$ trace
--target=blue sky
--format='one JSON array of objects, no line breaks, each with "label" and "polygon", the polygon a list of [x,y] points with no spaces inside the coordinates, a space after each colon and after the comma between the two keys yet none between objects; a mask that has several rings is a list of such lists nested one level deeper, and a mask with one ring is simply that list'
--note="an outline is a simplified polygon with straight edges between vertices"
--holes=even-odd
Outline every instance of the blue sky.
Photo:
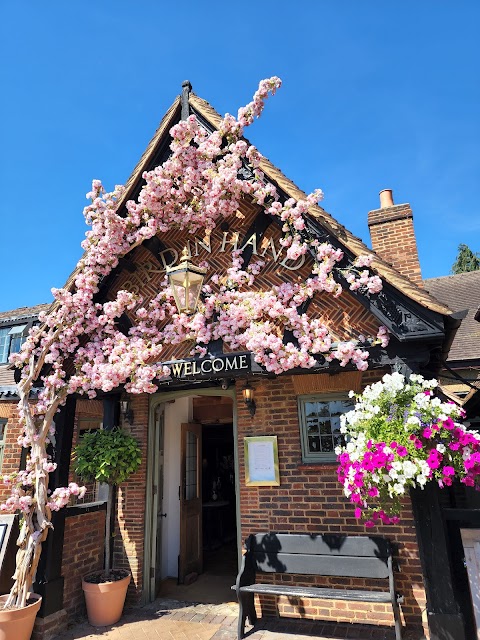
[{"label": "blue sky", "polygon": [[198,95],[208,100],[220,113],[233,112],[249,101],[261,77],[280,75],[285,85],[269,103],[261,119],[247,133],[252,142],[306,192],[320,186],[325,192],[324,208],[368,243],[367,211],[378,207],[378,191],[392,187],[396,204],[411,202],[423,274],[425,278],[448,274],[461,241],[480,252],[479,178],[480,174],[480,40],[478,36],[480,5],[477,1],[362,0],[231,3],[214,1],[171,3],[140,0],[51,1],[9,1],[0,7],[0,39],[2,100],[0,106],[0,172],[3,276],[0,281],[0,310],[50,301],[50,287],[62,286],[81,254],[80,243],[86,230],[82,213],[92,178],[100,178],[108,188],[126,181],[163,115],[188,77]]}]

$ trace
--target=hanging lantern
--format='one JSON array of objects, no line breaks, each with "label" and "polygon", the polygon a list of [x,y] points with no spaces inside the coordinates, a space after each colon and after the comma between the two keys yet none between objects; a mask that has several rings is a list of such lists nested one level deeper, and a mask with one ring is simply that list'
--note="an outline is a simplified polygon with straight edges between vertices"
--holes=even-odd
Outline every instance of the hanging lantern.
[{"label": "hanging lantern", "polygon": [[193,264],[188,260],[189,256],[189,252],[185,246],[182,254],[182,258],[178,265],[171,267],[167,267],[167,272],[169,283],[174,295],[176,305],[179,313],[193,314],[196,310],[197,305],[206,272],[206,268],[201,268]]}]

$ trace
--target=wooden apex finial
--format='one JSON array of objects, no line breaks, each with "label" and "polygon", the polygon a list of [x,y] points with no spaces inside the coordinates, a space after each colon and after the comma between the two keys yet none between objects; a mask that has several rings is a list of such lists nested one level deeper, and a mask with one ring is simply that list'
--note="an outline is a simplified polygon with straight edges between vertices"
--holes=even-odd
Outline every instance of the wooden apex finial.
[{"label": "wooden apex finial", "polygon": [[189,80],[184,80],[182,83],[181,106],[181,119],[185,120],[189,117],[190,113],[189,102],[189,96],[192,89],[192,86]]}]

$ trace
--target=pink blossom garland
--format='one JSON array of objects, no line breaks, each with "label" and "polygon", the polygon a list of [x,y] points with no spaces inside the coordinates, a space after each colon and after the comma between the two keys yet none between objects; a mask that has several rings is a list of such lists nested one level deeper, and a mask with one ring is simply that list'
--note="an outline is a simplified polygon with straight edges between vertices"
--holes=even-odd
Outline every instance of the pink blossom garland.
[{"label": "pink blossom garland", "polygon": [[[241,138],[244,128],[262,113],[266,98],[281,86],[280,80],[275,77],[261,82],[252,102],[239,111],[237,118],[227,114],[216,131],[208,133],[193,115],[171,128],[171,155],[163,164],[143,174],[145,182],[137,202],[128,201],[123,212],[117,207],[125,188],[120,186],[107,193],[99,180],[94,180],[87,196],[92,201],[83,211],[90,228],[82,245],[85,252],[78,264],[73,287],[69,289],[52,289],[56,304],[49,313],[41,315],[42,326],[33,328],[20,353],[12,356],[12,362],[22,370],[22,383],[26,390],[39,375],[44,363],[51,368],[42,378],[43,387],[36,403],[29,405],[27,416],[24,402],[20,407],[20,415],[26,425],[21,444],[27,447],[55,432],[49,412],[72,393],[84,394],[93,399],[98,391],[107,392],[122,385],[131,393],[153,393],[157,388],[155,382],[169,375],[169,369],[160,363],[164,346],[191,340],[191,352],[204,355],[209,340],[221,338],[233,349],[247,349],[269,371],[280,373],[296,367],[315,367],[317,354],[323,354],[327,360],[337,359],[342,367],[351,362],[362,371],[367,367],[368,353],[359,339],[340,342],[321,321],[299,313],[297,308],[317,293],[324,292],[338,296],[343,291],[332,275],[344,253],[306,233],[305,214],[323,196],[319,190],[298,201],[291,199],[281,204],[274,186],[266,182],[260,168],[261,154]],[[201,230],[208,232],[236,213],[244,196],[266,207],[267,213],[280,219],[285,234],[282,242],[288,258],[293,260],[308,252],[315,258],[312,276],[303,284],[285,284],[267,291],[255,291],[251,289],[263,266],[259,260],[244,270],[240,253],[235,254],[224,286],[213,279],[206,283],[198,313],[190,316],[177,313],[167,282],[155,298],[143,306],[140,297],[126,291],[119,291],[113,300],[103,303],[94,302],[100,283],[118,264],[120,259],[148,238],[175,229],[195,233]],[[361,255],[345,273],[351,289],[374,293],[381,289],[381,280],[369,272],[371,258]],[[16,496],[5,508],[13,511],[32,491],[34,475],[40,473],[38,463],[26,475],[12,476],[9,481]],[[135,319],[135,325],[126,336],[118,328],[118,320],[125,312]],[[78,490],[60,489],[50,497],[50,509],[62,504],[66,496]],[[238,174],[246,158],[254,174],[251,180],[241,179]],[[384,327],[373,341],[387,345],[388,333]],[[284,330],[292,331],[295,341],[283,343]],[[48,460],[41,473],[48,474],[52,468]]]}]

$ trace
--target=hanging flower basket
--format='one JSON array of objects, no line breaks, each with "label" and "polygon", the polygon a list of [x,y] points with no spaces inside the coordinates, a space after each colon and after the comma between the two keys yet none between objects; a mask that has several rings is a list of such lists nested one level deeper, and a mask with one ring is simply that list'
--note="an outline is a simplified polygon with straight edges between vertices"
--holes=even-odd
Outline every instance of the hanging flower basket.
[{"label": "hanging flower basket", "polygon": [[365,526],[371,527],[378,523],[393,524],[398,523],[402,499],[410,487],[424,487],[427,482],[437,482],[440,487],[450,486],[455,478],[469,487],[480,488],[480,434],[457,421],[465,416],[463,410],[450,402],[443,402],[433,394],[438,384],[436,380],[425,380],[421,375],[412,375],[407,381],[401,373],[386,374],[381,381],[367,387],[362,394],[349,393],[356,398],[355,409],[341,416],[341,430],[345,438],[345,445],[336,449],[339,463],[338,478],[343,485],[345,494],[355,506],[355,517],[365,519]]}]

